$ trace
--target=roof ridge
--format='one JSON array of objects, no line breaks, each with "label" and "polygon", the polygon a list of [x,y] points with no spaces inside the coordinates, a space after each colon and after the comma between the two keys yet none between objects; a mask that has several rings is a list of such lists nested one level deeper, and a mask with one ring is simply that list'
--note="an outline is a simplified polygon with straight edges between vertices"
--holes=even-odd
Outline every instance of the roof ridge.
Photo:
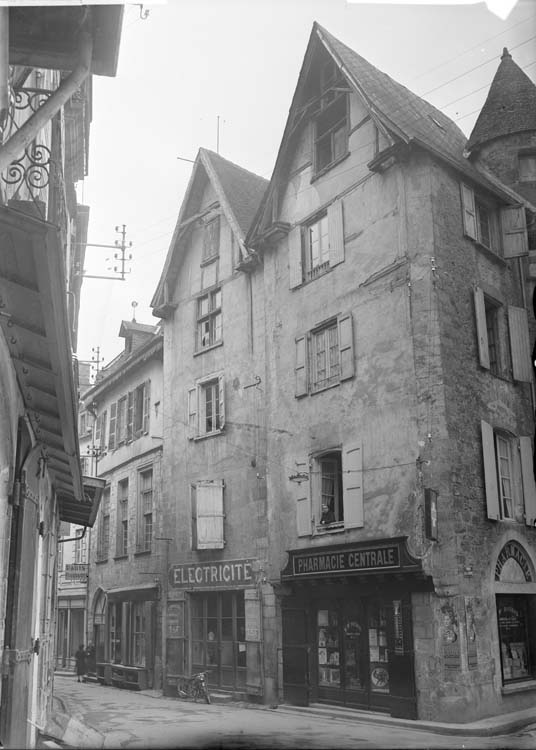
[{"label": "roof ridge", "polygon": [[201,151],[208,155],[210,159],[211,158],[216,157],[216,158],[225,162],[229,165],[258,179],[268,182],[267,178],[265,178],[252,171],[247,169],[236,163],[224,157],[220,154],[204,147],[200,147],[199,151]]}]

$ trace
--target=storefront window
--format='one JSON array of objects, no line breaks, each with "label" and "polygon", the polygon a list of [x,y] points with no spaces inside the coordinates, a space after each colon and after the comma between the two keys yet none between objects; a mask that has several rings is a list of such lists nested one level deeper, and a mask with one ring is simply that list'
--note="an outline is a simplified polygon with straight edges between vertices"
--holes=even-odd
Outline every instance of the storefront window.
[{"label": "storefront window", "polygon": [[519,595],[515,596],[507,596],[497,595],[497,611],[503,682],[508,682],[527,678],[531,676],[531,654],[529,638],[529,605],[528,597]]},{"label": "storefront window", "polygon": [[389,693],[389,672],[387,644],[387,612],[386,607],[373,605],[369,611],[368,626],[370,665],[370,685],[373,692]]},{"label": "storefront window", "polygon": [[338,621],[338,614],[336,610],[332,609],[319,609],[317,615],[318,653],[319,675],[319,685],[331,687],[340,687],[340,655]]}]

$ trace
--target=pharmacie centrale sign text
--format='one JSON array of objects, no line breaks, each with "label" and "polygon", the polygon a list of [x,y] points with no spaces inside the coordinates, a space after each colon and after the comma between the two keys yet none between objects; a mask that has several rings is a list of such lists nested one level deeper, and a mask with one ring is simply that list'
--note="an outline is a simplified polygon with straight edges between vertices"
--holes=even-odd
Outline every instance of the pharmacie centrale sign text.
[{"label": "pharmacie centrale sign text", "polygon": [[248,559],[238,559],[214,562],[177,564],[170,568],[170,585],[176,587],[189,587],[193,588],[204,587],[232,586],[249,585],[253,583],[252,561]]},{"label": "pharmacie centrale sign text", "polygon": [[368,571],[400,567],[399,547],[395,545],[363,549],[355,549],[325,552],[314,552],[295,555],[292,560],[293,566],[293,575],[302,576],[332,573],[349,573],[361,571]]}]

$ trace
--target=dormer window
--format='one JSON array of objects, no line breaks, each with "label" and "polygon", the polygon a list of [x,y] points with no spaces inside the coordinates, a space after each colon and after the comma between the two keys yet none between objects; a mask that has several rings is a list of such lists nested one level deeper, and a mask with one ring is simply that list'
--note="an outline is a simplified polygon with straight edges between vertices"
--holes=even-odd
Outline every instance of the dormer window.
[{"label": "dormer window", "polygon": [[536,150],[520,151],[518,155],[519,177],[519,182],[536,182]]}]

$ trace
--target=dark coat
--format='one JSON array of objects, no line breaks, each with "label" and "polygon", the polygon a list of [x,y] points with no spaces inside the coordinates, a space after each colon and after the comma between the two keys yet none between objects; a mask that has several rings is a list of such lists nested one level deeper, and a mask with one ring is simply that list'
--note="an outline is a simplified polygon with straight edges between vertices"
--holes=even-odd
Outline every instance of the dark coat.
[{"label": "dark coat", "polygon": [[80,649],[75,653],[76,667],[76,672],[78,676],[86,675],[86,655],[84,649]]}]

